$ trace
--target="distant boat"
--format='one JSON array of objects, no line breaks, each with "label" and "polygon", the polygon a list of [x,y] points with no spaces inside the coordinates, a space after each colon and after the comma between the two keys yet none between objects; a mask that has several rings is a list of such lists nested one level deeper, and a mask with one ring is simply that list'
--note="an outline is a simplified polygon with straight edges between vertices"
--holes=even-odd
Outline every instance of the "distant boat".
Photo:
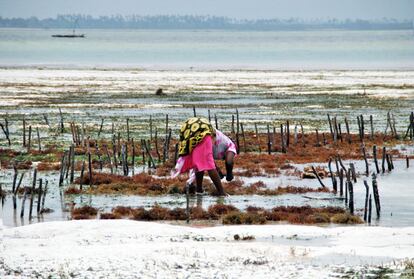
[{"label": "distant boat", "polygon": [[73,33],[71,34],[55,34],[51,35],[52,37],[57,38],[84,38],[86,37],[85,34],[76,34],[75,30],[76,26],[78,20],[76,20],[74,24],[73,31]]},{"label": "distant boat", "polygon": [[59,38],[84,38],[86,37],[85,34],[55,34],[53,35],[52,36],[52,37]]}]

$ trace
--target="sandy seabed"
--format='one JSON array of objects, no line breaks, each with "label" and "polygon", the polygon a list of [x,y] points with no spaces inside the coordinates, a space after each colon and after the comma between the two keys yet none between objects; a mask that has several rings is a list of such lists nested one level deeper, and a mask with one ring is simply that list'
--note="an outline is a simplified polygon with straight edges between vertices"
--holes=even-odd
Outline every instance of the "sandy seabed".
[{"label": "sandy seabed", "polygon": [[[374,227],[328,227],[281,225],[249,226],[225,226],[201,228],[154,223],[122,220],[84,220],[51,222],[12,228],[3,227],[2,266],[0,273],[0,278],[253,278],[330,278],[347,274],[353,274],[357,276],[369,275],[380,268],[390,267],[404,271],[403,264],[399,265],[403,260],[414,258],[414,227],[396,228]],[[253,236],[255,240],[241,241],[234,240],[236,234],[242,238],[246,236]]]}]

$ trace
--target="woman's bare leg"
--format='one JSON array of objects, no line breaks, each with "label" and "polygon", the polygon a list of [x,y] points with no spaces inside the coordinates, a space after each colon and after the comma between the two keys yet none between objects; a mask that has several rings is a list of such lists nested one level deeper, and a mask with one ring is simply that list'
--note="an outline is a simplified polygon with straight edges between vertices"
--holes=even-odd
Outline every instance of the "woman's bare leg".
[{"label": "woman's bare leg", "polygon": [[203,193],[203,185],[202,187],[203,181],[204,171],[200,171],[202,172],[196,172],[196,192],[199,193]]},{"label": "woman's bare leg", "polygon": [[213,170],[209,170],[208,173],[216,188],[219,195],[226,195],[223,188],[221,181],[221,180],[218,173],[216,169],[211,169]]}]

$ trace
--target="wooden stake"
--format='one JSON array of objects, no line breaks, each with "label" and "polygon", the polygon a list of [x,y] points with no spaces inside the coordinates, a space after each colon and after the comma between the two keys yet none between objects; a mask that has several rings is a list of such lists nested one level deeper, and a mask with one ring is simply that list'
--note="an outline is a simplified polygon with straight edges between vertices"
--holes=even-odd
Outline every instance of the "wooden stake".
[{"label": "wooden stake", "polygon": [[62,186],[64,178],[65,161],[66,159],[67,151],[65,151],[61,159],[60,166],[60,170],[59,183],[59,187]]},{"label": "wooden stake", "polygon": [[23,147],[26,147],[26,121],[24,115],[23,118]]},{"label": "wooden stake", "polygon": [[89,179],[89,186],[92,187],[93,183],[92,179],[93,179],[92,169],[93,169],[92,165],[91,154],[92,153],[88,152],[88,163]]},{"label": "wooden stake", "polygon": [[158,159],[158,163],[162,162],[161,161],[161,156],[159,150],[158,144],[157,131],[157,127],[155,130],[155,146],[156,152]]},{"label": "wooden stake", "polygon": [[267,128],[268,142],[267,144],[268,148],[268,154],[270,155],[272,150],[272,146],[270,133],[270,129],[269,124],[267,124]]},{"label": "wooden stake", "polygon": [[287,120],[286,123],[286,147],[289,147],[290,139],[290,129],[289,120]]},{"label": "wooden stake", "polygon": [[133,137],[131,141],[132,147],[132,175],[135,175],[135,157],[136,153],[135,148],[134,140]]},{"label": "wooden stake", "polygon": [[46,180],[45,183],[45,188],[43,192],[43,196],[42,200],[41,209],[40,213],[42,213],[44,209],[45,201],[46,196],[48,188],[48,180]]},{"label": "wooden stake", "polygon": [[340,197],[343,197],[343,189],[344,175],[344,171],[341,167],[339,174],[340,172],[339,176],[340,186]]},{"label": "wooden stake", "polygon": [[31,148],[31,139],[32,129],[30,125],[29,128],[29,132],[28,139],[27,152],[30,152]]},{"label": "wooden stake", "polygon": [[22,201],[21,210],[20,217],[23,218],[24,216],[25,207],[25,203],[27,198],[27,188],[23,188],[25,189]]},{"label": "wooden stake", "polygon": [[364,180],[364,184],[366,191],[365,199],[364,212],[364,221],[367,222],[368,216],[368,210],[369,194],[369,188],[368,184],[366,180]]},{"label": "wooden stake", "polygon": [[83,160],[81,169],[80,178],[80,189],[82,192],[83,184],[84,173],[85,167],[85,160]]},{"label": "wooden stake", "polygon": [[167,137],[168,132],[168,128],[169,130],[168,125],[168,114],[166,114],[166,126],[165,133]]},{"label": "wooden stake", "polygon": [[234,134],[235,134],[235,118],[233,114],[232,116],[231,129],[231,133]]},{"label": "wooden stake", "polygon": [[39,185],[38,194],[37,209],[37,214],[39,214],[41,209],[41,204],[42,190],[42,186],[43,180],[41,179],[39,179]]},{"label": "wooden stake", "polygon": [[376,172],[379,173],[380,173],[378,162],[377,157],[377,147],[375,144],[373,147],[373,153],[374,161],[376,169]]},{"label": "wooden stake", "polygon": [[103,129],[104,118],[101,118],[101,122],[99,131],[98,132],[98,138],[99,138],[101,133]]},{"label": "wooden stake", "polygon": [[332,165],[332,158],[329,159],[328,167],[330,172],[331,179],[332,181],[333,191],[336,195],[337,191],[337,181],[335,176],[332,170],[331,163]]},{"label": "wooden stake", "polygon": [[298,132],[297,125],[295,125],[294,132],[294,145],[297,145],[298,141]]},{"label": "wooden stake", "polygon": [[64,121],[62,112],[60,108],[59,107],[60,121],[60,132],[63,133],[64,133]]},{"label": "wooden stake", "polygon": [[326,187],[322,181],[319,175],[313,165],[312,167],[311,165],[312,169],[312,170],[319,182],[323,188],[327,188]]},{"label": "wooden stake", "polygon": [[35,193],[35,189],[37,176],[37,169],[34,169],[33,177],[33,181],[31,191],[30,203],[29,212],[29,220],[32,219],[33,202]]},{"label": "wooden stake", "polygon": [[105,154],[107,155],[108,162],[110,166],[110,169],[112,175],[113,173],[113,165],[111,157],[108,149],[106,144],[103,145],[103,146]]},{"label": "wooden stake", "polygon": [[243,151],[244,153],[248,152],[246,150],[246,140],[244,130],[243,123],[240,123],[241,130],[242,134],[243,142]]},{"label": "wooden stake", "polygon": [[282,153],[286,153],[285,143],[284,136],[283,132],[284,132],[283,128],[283,124],[280,124],[280,128],[281,142],[281,151]]},{"label": "wooden stake", "polygon": [[366,176],[369,176],[369,166],[368,162],[365,148],[364,144],[362,144],[361,147],[365,163],[366,169]]},{"label": "wooden stake", "polygon": [[371,194],[369,194],[369,198],[368,209],[368,224],[371,224],[372,208],[372,199]]},{"label": "wooden stake", "polygon": [[71,160],[70,162],[71,166],[70,179],[70,183],[73,183],[74,179],[75,163],[75,154],[74,145],[72,145],[71,148],[71,153],[70,151],[71,156]]},{"label": "wooden stake", "polygon": [[374,199],[376,210],[377,218],[381,217],[380,216],[381,206],[380,202],[380,198],[378,190],[378,186],[376,178],[376,174],[374,173],[373,172],[372,179],[372,184]]}]

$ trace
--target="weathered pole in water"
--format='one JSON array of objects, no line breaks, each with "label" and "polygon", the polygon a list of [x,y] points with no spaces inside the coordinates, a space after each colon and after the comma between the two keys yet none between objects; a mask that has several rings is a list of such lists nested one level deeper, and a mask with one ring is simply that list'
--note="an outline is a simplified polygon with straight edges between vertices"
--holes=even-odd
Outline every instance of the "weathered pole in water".
[{"label": "weathered pole in water", "polygon": [[35,189],[37,176],[37,170],[35,167],[33,175],[33,181],[31,191],[30,201],[29,214],[29,221],[32,217],[33,203],[35,193]]},{"label": "weathered pole in water", "polygon": [[343,189],[344,175],[344,171],[341,167],[339,174],[340,188],[340,197],[343,197]]},{"label": "weathered pole in water", "polygon": [[286,147],[289,147],[290,141],[290,129],[289,120],[287,120],[286,123]]},{"label": "weathered pole in water", "polygon": [[127,133],[127,142],[130,142],[130,133],[129,122],[129,118],[126,118]]},{"label": "weathered pole in water", "polygon": [[62,108],[59,108],[60,120],[60,133],[62,133],[63,135],[64,131],[64,122],[63,115],[61,109]]},{"label": "weathered pole in water", "polygon": [[243,152],[246,153],[246,140],[244,130],[243,123],[240,123],[241,133],[242,131],[243,145]]},{"label": "weathered pole in water", "polygon": [[71,148],[71,160],[70,162],[71,166],[70,179],[70,183],[73,183],[74,181],[75,162],[75,152],[74,145],[72,145]]},{"label": "weathered pole in water", "polygon": [[92,165],[91,154],[92,153],[88,152],[88,163],[89,179],[89,184],[90,188],[93,184],[92,178],[93,180],[92,171]]},{"label": "weathered pole in water", "polygon": [[[354,215],[354,199],[353,184],[351,180],[349,177],[348,183],[349,199],[349,206],[350,214],[353,215]],[[351,169],[349,169],[348,172],[348,176],[350,177],[351,173]]]},{"label": "weathered pole in water", "polygon": [[157,131],[157,127],[155,130],[155,149],[158,159],[158,163],[162,162],[161,161],[161,156],[159,151],[158,142]]},{"label": "weathered pole in water", "polygon": [[366,191],[365,195],[364,212],[364,221],[367,222],[368,216],[368,211],[369,195],[369,188],[368,184],[366,180],[363,180]]},{"label": "weathered pole in water", "polygon": [[261,153],[260,139],[259,136],[258,130],[257,123],[254,124],[255,128],[255,133],[257,142],[258,148],[259,153]]},{"label": "weathered pole in water", "polygon": [[374,202],[375,202],[377,218],[381,217],[380,216],[381,207],[380,202],[380,198],[379,194],[377,181],[376,179],[376,175],[374,172],[372,175],[372,185],[374,198]]},{"label": "weathered pole in water", "polygon": [[85,165],[85,160],[83,160],[81,168],[80,179],[80,189],[82,192],[83,184],[84,175]]},{"label": "weathered pole in water", "polygon": [[270,132],[270,128],[268,123],[267,125],[267,132],[268,138],[267,136],[268,140],[267,145],[268,149],[268,153],[270,156],[272,147]]},{"label": "weathered pole in water", "polygon": [[333,190],[336,195],[337,192],[337,181],[335,176],[332,170],[331,163],[332,165],[332,158],[330,158],[329,161],[328,166],[332,182],[332,184]]},{"label": "weathered pole in water", "polygon": [[300,124],[301,128],[301,133],[302,143],[302,147],[306,147],[305,135],[303,126],[304,125]]},{"label": "weathered pole in water", "polygon": [[374,161],[376,169],[376,172],[379,173],[380,173],[380,171],[377,158],[377,147],[375,144],[373,147],[373,153]]},{"label": "weathered pole in water", "polygon": [[42,188],[43,180],[41,179],[39,179],[38,197],[37,206],[37,214],[39,214],[41,209],[41,202],[42,192]]},{"label": "weathered pole in water", "polygon": [[369,198],[368,209],[368,224],[371,224],[372,208],[372,198],[371,194],[369,194]]},{"label": "weathered pole in water", "polygon": [[30,152],[31,148],[31,139],[32,129],[31,125],[29,125],[28,140],[27,148],[27,152]]},{"label": "weathered pole in water", "polygon": [[392,165],[391,161],[390,154],[386,154],[386,159],[388,171],[391,172],[393,168]]},{"label": "weathered pole in water", "polygon": [[382,153],[382,173],[385,173],[385,162],[387,153],[386,152],[386,148],[384,145]]},{"label": "weathered pole in water", "polygon": [[24,115],[23,118],[23,147],[26,147],[26,121]]},{"label": "weathered pole in water", "polygon": [[43,192],[43,196],[42,200],[41,209],[40,213],[42,213],[44,209],[45,200],[48,188],[48,180],[46,180],[45,183],[45,187]]},{"label": "weathered pole in water", "polygon": [[24,191],[24,193],[22,201],[20,216],[20,218],[23,218],[24,216],[25,207],[25,203],[27,198],[27,189],[25,186]]},{"label": "weathered pole in water", "polygon": [[281,142],[281,151],[282,153],[286,153],[286,149],[285,145],[284,134],[283,124],[280,124],[280,128]]},{"label": "weathered pole in water", "polygon": [[362,143],[361,147],[365,163],[366,170],[365,173],[366,171],[366,176],[369,176],[369,166],[367,157],[365,147],[364,143],[363,145]]},{"label": "weathered pole in water", "polygon": [[311,166],[312,170],[319,182],[323,188],[327,188],[326,187],[322,181],[314,166]]},{"label": "weathered pole in water", "polygon": [[62,159],[61,157],[60,168],[59,185],[60,186],[62,186],[64,178],[64,174],[65,164],[67,152],[66,150],[63,154]]}]

